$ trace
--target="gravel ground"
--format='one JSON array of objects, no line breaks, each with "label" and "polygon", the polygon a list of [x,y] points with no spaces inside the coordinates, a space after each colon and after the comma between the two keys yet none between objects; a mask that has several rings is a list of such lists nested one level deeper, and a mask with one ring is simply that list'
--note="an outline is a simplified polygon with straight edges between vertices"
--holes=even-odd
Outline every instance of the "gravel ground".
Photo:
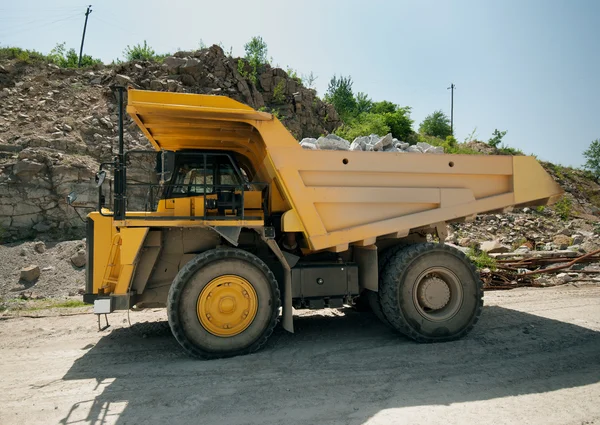
[{"label": "gravel ground", "polygon": [[[46,243],[44,253],[38,253],[34,248],[35,242],[5,245],[0,245],[0,299],[19,297],[22,293],[34,298],[59,298],[78,295],[78,291],[84,288],[85,282],[85,268],[74,267],[70,259],[80,249],[85,249],[85,242],[81,240],[53,243]],[[41,274],[37,281],[30,283],[20,280],[20,269],[32,265],[39,266]]]},{"label": "gravel ground", "polygon": [[[425,345],[413,343],[380,324],[370,313],[358,313],[350,309],[304,312],[295,318],[296,334],[289,334],[278,328],[264,350],[248,356],[212,361],[196,361],[183,354],[169,331],[164,310],[131,312],[132,327],[128,326],[125,312],[110,315],[111,328],[97,333],[95,317],[89,313],[35,318],[18,317],[0,320],[0,374],[5,391],[0,392],[0,424],[263,424],[447,424],[600,424],[600,286],[569,284],[561,287],[538,289],[527,288],[486,293],[486,306],[480,322],[466,339],[450,343]],[[64,309],[60,314],[74,314]]]}]

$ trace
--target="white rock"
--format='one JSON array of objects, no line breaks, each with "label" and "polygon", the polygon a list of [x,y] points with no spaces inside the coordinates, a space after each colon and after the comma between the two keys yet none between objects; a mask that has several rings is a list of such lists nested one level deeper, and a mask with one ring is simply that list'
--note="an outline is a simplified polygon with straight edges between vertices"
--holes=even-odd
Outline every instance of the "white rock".
[{"label": "white rock", "polygon": [[433,146],[429,148],[425,150],[424,149],[424,153],[440,154],[444,154],[444,150],[443,147]]},{"label": "white rock", "polygon": [[316,144],[319,149],[330,150],[349,150],[350,146],[350,142],[337,136],[333,134],[330,134],[325,137],[321,137],[317,140]]},{"label": "white rock", "polygon": [[415,145],[423,152],[424,152],[428,149],[432,147],[431,145],[425,142],[419,142]]},{"label": "white rock", "polygon": [[316,144],[317,140],[318,139],[312,138],[304,138],[300,143],[301,146],[305,149],[313,150],[317,150],[318,149]]},{"label": "white rock", "polygon": [[557,280],[561,283],[566,283],[572,280],[573,278],[566,273],[561,273],[556,276]]},{"label": "white rock", "polygon": [[492,241],[488,241],[481,243],[480,247],[481,251],[483,251],[489,253],[505,253],[510,251],[510,248],[502,244],[501,244],[499,240],[494,240]]},{"label": "white rock", "polygon": [[378,139],[373,145],[373,150],[378,151],[384,150],[385,147],[392,145],[393,138],[392,137],[391,133],[388,133],[388,134]]}]

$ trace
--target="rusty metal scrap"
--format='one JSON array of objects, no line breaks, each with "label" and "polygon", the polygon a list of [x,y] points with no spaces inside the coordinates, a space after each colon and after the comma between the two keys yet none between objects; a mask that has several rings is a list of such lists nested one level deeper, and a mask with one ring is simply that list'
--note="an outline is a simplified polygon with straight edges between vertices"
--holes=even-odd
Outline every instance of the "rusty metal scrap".
[{"label": "rusty metal scrap", "polygon": [[[558,257],[554,258],[532,257],[526,258],[497,260],[497,269],[493,270],[485,269],[480,272],[481,278],[484,284],[484,289],[490,290],[499,289],[510,289],[527,286],[532,287],[540,287],[546,285],[538,284],[537,285],[534,278],[546,274],[552,274],[570,271],[583,274],[600,274],[600,270],[574,270],[571,267],[578,263],[591,263],[600,262],[600,250],[598,250],[575,258],[569,257]],[[557,266],[544,268],[555,264],[561,264]]]}]

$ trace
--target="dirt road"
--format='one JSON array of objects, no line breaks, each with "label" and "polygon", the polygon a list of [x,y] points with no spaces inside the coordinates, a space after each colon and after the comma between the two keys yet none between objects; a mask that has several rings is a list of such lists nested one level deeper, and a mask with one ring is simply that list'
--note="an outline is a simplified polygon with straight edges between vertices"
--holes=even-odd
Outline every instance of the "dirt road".
[{"label": "dirt road", "polygon": [[398,336],[367,313],[357,313],[349,309],[297,316],[295,336],[278,329],[266,348],[255,355],[215,361],[197,361],[185,357],[170,334],[163,310],[131,313],[132,327],[128,328],[125,314],[112,314],[109,331],[96,332],[94,315],[38,318],[16,318],[0,321],[0,424],[314,424],[527,424],[600,424],[600,286],[569,286],[547,289],[526,289],[486,293],[486,306],[480,323],[466,339],[446,344],[420,345]]}]

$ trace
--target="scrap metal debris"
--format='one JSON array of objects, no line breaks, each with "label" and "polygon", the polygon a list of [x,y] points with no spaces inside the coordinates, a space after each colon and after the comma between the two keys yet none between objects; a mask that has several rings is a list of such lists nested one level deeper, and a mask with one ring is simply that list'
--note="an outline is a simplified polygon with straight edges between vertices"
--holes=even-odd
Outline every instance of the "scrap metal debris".
[{"label": "scrap metal debris", "polygon": [[[567,277],[558,282],[554,282],[553,285],[579,281],[594,281],[598,279],[579,278],[579,274],[586,275],[600,274],[600,270],[582,270],[581,264],[600,263],[600,250],[576,257],[569,255],[557,257],[538,252],[532,252],[529,256],[521,253],[502,254],[502,259],[496,259],[496,269],[492,270],[488,268],[482,269],[480,273],[485,289],[490,290],[511,289],[519,287],[543,287],[548,286],[548,279],[540,279],[545,275],[554,275],[560,273]],[[571,279],[571,274],[578,277]]]}]

